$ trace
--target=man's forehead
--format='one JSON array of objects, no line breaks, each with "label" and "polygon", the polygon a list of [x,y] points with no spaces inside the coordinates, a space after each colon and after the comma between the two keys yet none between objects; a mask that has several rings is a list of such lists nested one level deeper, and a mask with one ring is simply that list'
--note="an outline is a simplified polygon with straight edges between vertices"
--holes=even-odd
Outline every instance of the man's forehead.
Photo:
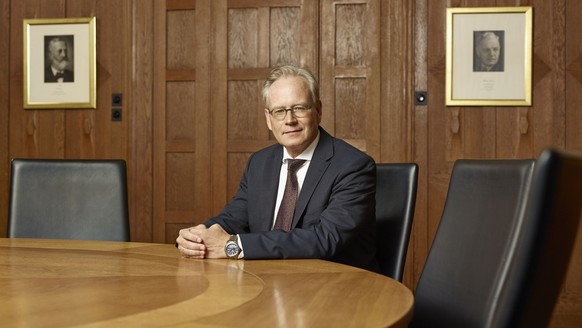
[{"label": "man's forehead", "polygon": [[59,41],[55,41],[51,43],[52,47],[57,48],[66,48],[66,42],[61,40],[57,40]]}]

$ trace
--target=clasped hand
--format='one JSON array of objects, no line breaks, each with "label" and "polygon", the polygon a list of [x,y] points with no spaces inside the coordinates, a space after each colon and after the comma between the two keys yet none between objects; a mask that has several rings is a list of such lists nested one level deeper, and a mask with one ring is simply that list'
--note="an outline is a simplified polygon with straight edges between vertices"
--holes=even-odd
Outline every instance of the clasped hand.
[{"label": "clasped hand", "polygon": [[176,240],[177,245],[181,255],[186,258],[194,258],[198,259],[209,258],[226,258],[224,247],[230,236],[219,224],[215,224],[206,229],[206,225],[201,224],[196,226],[180,230],[178,238]]}]

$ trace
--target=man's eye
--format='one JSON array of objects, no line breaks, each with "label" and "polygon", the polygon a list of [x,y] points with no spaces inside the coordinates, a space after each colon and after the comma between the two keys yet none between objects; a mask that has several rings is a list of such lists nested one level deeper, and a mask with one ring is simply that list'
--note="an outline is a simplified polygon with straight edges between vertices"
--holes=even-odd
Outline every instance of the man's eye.
[{"label": "man's eye", "polygon": [[285,109],[275,109],[274,111],[273,109],[273,114],[276,115],[284,115],[285,111]]}]

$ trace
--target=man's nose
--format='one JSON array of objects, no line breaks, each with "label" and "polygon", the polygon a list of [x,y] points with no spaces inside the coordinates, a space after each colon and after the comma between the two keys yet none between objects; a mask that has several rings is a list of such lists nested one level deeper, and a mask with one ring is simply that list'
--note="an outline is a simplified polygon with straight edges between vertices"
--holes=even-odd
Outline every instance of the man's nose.
[{"label": "man's nose", "polygon": [[293,123],[297,121],[296,117],[295,116],[292,111],[288,111],[284,119],[285,123]]}]

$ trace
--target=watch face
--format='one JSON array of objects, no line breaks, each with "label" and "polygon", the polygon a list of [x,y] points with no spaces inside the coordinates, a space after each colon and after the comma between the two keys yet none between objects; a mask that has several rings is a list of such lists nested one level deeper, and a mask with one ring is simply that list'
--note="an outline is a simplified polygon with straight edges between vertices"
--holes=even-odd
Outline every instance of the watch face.
[{"label": "watch face", "polygon": [[235,256],[238,254],[239,250],[238,244],[230,242],[228,244],[227,242],[226,248],[225,248],[227,256]]}]

